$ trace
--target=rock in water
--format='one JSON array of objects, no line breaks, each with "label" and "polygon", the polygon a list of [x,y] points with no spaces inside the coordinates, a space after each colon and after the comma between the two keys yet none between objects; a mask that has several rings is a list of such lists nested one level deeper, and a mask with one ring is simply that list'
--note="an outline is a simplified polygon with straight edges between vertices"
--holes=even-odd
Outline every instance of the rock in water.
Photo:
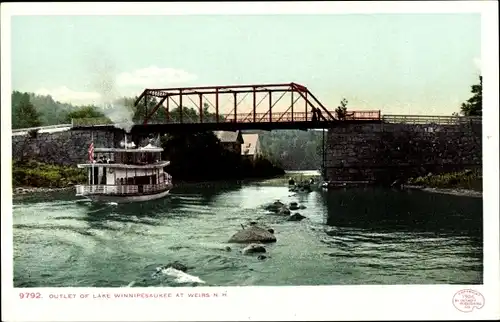
[{"label": "rock in water", "polygon": [[274,232],[274,229],[270,228],[266,229],[272,234],[274,234],[275,230]]},{"label": "rock in water", "polygon": [[290,211],[291,210],[295,210],[299,209],[298,203],[296,202],[291,202],[289,206]]},{"label": "rock in water", "polygon": [[279,212],[281,208],[282,208],[286,205],[284,204],[278,200],[279,201],[276,201],[271,204],[264,207],[266,210],[274,212]]},{"label": "rock in water", "polygon": [[266,251],[265,246],[261,244],[250,244],[242,250],[242,253],[246,255],[246,254],[261,253],[265,253]]},{"label": "rock in water", "polygon": [[190,275],[180,270],[178,270],[172,267],[168,267],[168,268],[161,270],[161,273],[165,275],[170,276],[175,278],[175,282],[180,283],[196,283],[205,284],[205,281],[201,280],[200,278],[196,276]]},{"label": "rock in water", "polygon": [[294,214],[290,216],[289,216],[287,220],[290,221],[300,221],[305,218],[307,217],[303,216],[299,213],[296,213]]},{"label": "rock in water", "polygon": [[279,211],[278,213],[281,215],[290,215],[291,213],[291,212],[288,208],[284,207],[282,207]]},{"label": "rock in water", "polygon": [[301,206],[300,204],[299,209],[306,209],[306,206],[302,205]]},{"label": "rock in water", "polygon": [[176,261],[177,262],[170,263],[166,265],[163,267],[164,269],[169,268],[174,268],[174,269],[179,271],[186,272],[188,268],[187,267],[187,266],[183,264]]},{"label": "rock in water", "polygon": [[260,255],[256,258],[259,260],[263,260],[267,258],[265,255]]},{"label": "rock in water", "polygon": [[233,243],[250,243],[254,242],[267,243],[276,242],[276,237],[272,233],[265,229],[255,226],[251,226],[241,230],[236,233],[230,238],[228,242]]}]

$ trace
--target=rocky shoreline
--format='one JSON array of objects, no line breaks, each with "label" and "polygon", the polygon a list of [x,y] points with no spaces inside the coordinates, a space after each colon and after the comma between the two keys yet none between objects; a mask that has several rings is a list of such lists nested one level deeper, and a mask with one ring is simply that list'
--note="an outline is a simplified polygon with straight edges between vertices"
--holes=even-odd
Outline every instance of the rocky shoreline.
[{"label": "rocky shoreline", "polygon": [[414,190],[418,190],[428,192],[446,194],[451,195],[471,197],[482,198],[482,192],[480,191],[471,190],[458,188],[435,188],[422,186],[404,185],[403,184],[403,189]]},{"label": "rocky shoreline", "polygon": [[13,190],[13,195],[22,195],[32,193],[40,193],[47,192],[62,191],[69,190],[74,188],[74,186],[69,186],[67,187],[61,187],[57,188],[49,187],[14,187]]}]

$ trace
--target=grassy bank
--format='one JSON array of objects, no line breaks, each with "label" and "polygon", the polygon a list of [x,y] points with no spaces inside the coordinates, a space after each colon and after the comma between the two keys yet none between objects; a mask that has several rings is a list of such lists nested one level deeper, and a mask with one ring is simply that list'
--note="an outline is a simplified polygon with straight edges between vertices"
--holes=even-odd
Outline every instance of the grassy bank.
[{"label": "grassy bank", "polygon": [[468,170],[464,170],[466,171],[447,173],[439,174],[435,175],[433,174],[429,174],[426,176],[414,178],[410,178],[407,183],[409,185],[416,186],[420,186],[428,188],[453,189],[464,189],[476,191],[482,191],[482,176],[480,171]]},{"label": "grassy bank", "polygon": [[70,187],[76,184],[86,182],[86,174],[84,169],[79,169],[74,166],[65,166],[49,164],[33,161],[27,162],[13,162],[12,169],[12,181],[14,187],[60,188]]}]

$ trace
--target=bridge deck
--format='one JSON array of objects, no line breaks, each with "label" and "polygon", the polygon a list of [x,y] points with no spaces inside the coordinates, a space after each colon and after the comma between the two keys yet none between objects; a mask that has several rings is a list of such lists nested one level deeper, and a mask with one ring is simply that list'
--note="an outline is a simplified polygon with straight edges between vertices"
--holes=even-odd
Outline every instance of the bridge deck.
[{"label": "bridge deck", "polygon": [[[181,132],[216,131],[260,130],[299,129],[303,130],[312,129],[318,129],[329,128],[343,124],[355,124],[378,123],[383,122],[380,120],[348,120],[344,121],[319,121],[285,122],[261,122],[257,123],[247,122],[233,122],[211,123],[172,123],[166,124],[162,123],[152,124],[135,124],[132,128],[131,132],[136,133],[158,133]],[[98,125],[92,125],[74,126],[72,130],[96,130],[111,131],[117,128],[114,124],[102,124]]]}]

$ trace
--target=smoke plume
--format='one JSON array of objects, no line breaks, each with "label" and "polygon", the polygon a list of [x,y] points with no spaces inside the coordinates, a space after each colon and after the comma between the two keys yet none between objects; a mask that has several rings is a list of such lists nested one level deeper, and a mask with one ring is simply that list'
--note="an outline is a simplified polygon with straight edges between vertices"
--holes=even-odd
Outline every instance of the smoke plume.
[{"label": "smoke plume", "polygon": [[94,90],[100,94],[100,102],[99,106],[103,114],[113,122],[115,127],[122,129],[129,134],[134,124],[133,119],[134,112],[132,108],[124,104],[124,100],[119,98],[120,96],[116,88],[116,70],[114,64],[109,59],[105,59],[104,55],[100,55],[99,59],[94,60],[92,67],[94,71],[92,86]]}]

